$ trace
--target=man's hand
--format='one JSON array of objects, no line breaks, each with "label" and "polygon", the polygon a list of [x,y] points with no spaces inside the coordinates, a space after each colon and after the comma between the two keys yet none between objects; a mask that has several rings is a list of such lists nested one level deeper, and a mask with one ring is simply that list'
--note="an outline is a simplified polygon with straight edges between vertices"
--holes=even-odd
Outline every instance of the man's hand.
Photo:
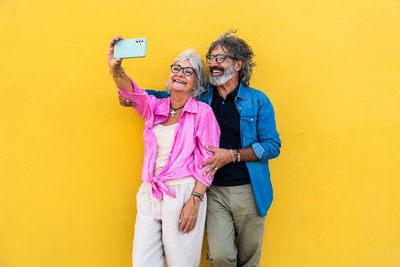
[{"label": "man's hand", "polygon": [[125,107],[134,107],[135,105],[135,103],[130,101],[129,100],[125,98],[119,93],[119,99],[120,105],[124,106]]},{"label": "man's hand", "polygon": [[211,157],[205,161],[200,165],[200,169],[208,165],[210,166],[207,169],[203,174],[205,177],[208,173],[212,172],[211,173],[210,177],[212,177],[215,175],[216,171],[232,161],[231,154],[230,156],[230,151],[227,149],[211,147],[206,146],[207,150],[214,153],[214,156]]}]

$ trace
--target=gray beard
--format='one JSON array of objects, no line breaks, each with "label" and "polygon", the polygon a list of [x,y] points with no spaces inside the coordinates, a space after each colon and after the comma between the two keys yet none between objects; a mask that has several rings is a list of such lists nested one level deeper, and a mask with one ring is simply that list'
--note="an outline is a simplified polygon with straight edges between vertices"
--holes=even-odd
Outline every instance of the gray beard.
[{"label": "gray beard", "polygon": [[215,77],[210,73],[210,83],[215,86],[219,86],[224,84],[228,81],[234,77],[235,73],[234,64],[232,64],[231,67],[228,68],[224,70],[223,74],[220,76],[215,76]]}]

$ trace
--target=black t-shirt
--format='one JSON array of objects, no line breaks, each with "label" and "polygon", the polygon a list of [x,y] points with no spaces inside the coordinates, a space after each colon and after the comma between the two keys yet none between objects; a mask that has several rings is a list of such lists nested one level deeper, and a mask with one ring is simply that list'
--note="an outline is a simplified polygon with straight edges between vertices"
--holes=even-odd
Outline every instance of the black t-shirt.
[{"label": "black t-shirt", "polygon": [[[238,91],[239,86],[235,90],[228,94],[225,100],[219,95],[218,90],[214,87],[211,105],[221,130],[220,145],[221,148],[232,149],[237,149],[242,147],[241,143],[240,128],[240,115],[235,105],[234,101]],[[216,173],[213,181],[213,185],[222,186],[229,186],[242,185],[250,183],[250,177],[245,162],[234,163],[232,162],[219,169]]]}]

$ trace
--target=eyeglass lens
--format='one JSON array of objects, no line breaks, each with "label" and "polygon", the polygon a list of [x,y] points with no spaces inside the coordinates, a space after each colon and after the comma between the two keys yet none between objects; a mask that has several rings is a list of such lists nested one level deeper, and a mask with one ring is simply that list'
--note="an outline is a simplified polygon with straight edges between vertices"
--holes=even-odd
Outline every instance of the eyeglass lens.
[{"label": "eyeglass lens", "polygon": [[215,57],[217,63],[221,63],[224,62],[227,57],[230,57],[227,55],[222,54],[218,54],[216,55],[208,55],[206,56],[207,62],[207,63],[211,63]]},{"label": "eyeglass lens", "polygon": [[194,72],[194,70],[190,67],[182,67],[179,65],[172,65],[171,67],[171,71],[176,74],[177,73],[178,73],[182,70],[183,70],[183,74],[186,76],[191,76]]}]

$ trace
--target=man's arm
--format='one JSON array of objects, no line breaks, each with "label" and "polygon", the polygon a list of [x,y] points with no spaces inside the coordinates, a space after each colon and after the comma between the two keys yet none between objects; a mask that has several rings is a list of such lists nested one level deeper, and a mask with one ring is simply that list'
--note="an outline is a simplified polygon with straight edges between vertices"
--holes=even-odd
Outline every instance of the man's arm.
[{"label": "man's arm", "polygon": [[244,148],[236,149],[232,149],[232,155],[230,149],[219,148],[211,147],[206,147],[206,149],[214,153],[214,155],[202,163],[200,166],[202,168],[208,165],[210,165],[202,175],[207,175],[210,171],[212,177],[217,170],[228,164],[232,162],[245,161],[259,161],[259,159],[254,152],[252,146]]},{"label": "man's arm", "polygon": [[279,135],[276,129],[275,116],[272,104],[267,97],[265,101],[261,106],[258,113],[257,130],[258,142],[254,143],[251,145],[255,154],[259,160],[259,161],[264,162],[277,157],[280,154],[281,142]]},{"label": "man's arm", "polygon": [[[253,143],[251,146],[239,149],[240,155],[240,161],[246,161],[250,162],[259,161],[264,162],[270,159],[277,157],[280,153],[281,141],[280,141],[278,132],[276,131],[276,127],[274,111],[272,105],[266,97],[265,102],[260,107],[258,114],[257,127],[258,142]],[[214,156],[202,163],[200,167],[204,167],[209,165],[203,175],[207,175],[210,171],[213,176],[216,171],[231,162],[235,162],[239,161],[238,150],[232,148],[232,155],[230,149],[216,148],[208,148],[208,150],[214,153]]]}]

